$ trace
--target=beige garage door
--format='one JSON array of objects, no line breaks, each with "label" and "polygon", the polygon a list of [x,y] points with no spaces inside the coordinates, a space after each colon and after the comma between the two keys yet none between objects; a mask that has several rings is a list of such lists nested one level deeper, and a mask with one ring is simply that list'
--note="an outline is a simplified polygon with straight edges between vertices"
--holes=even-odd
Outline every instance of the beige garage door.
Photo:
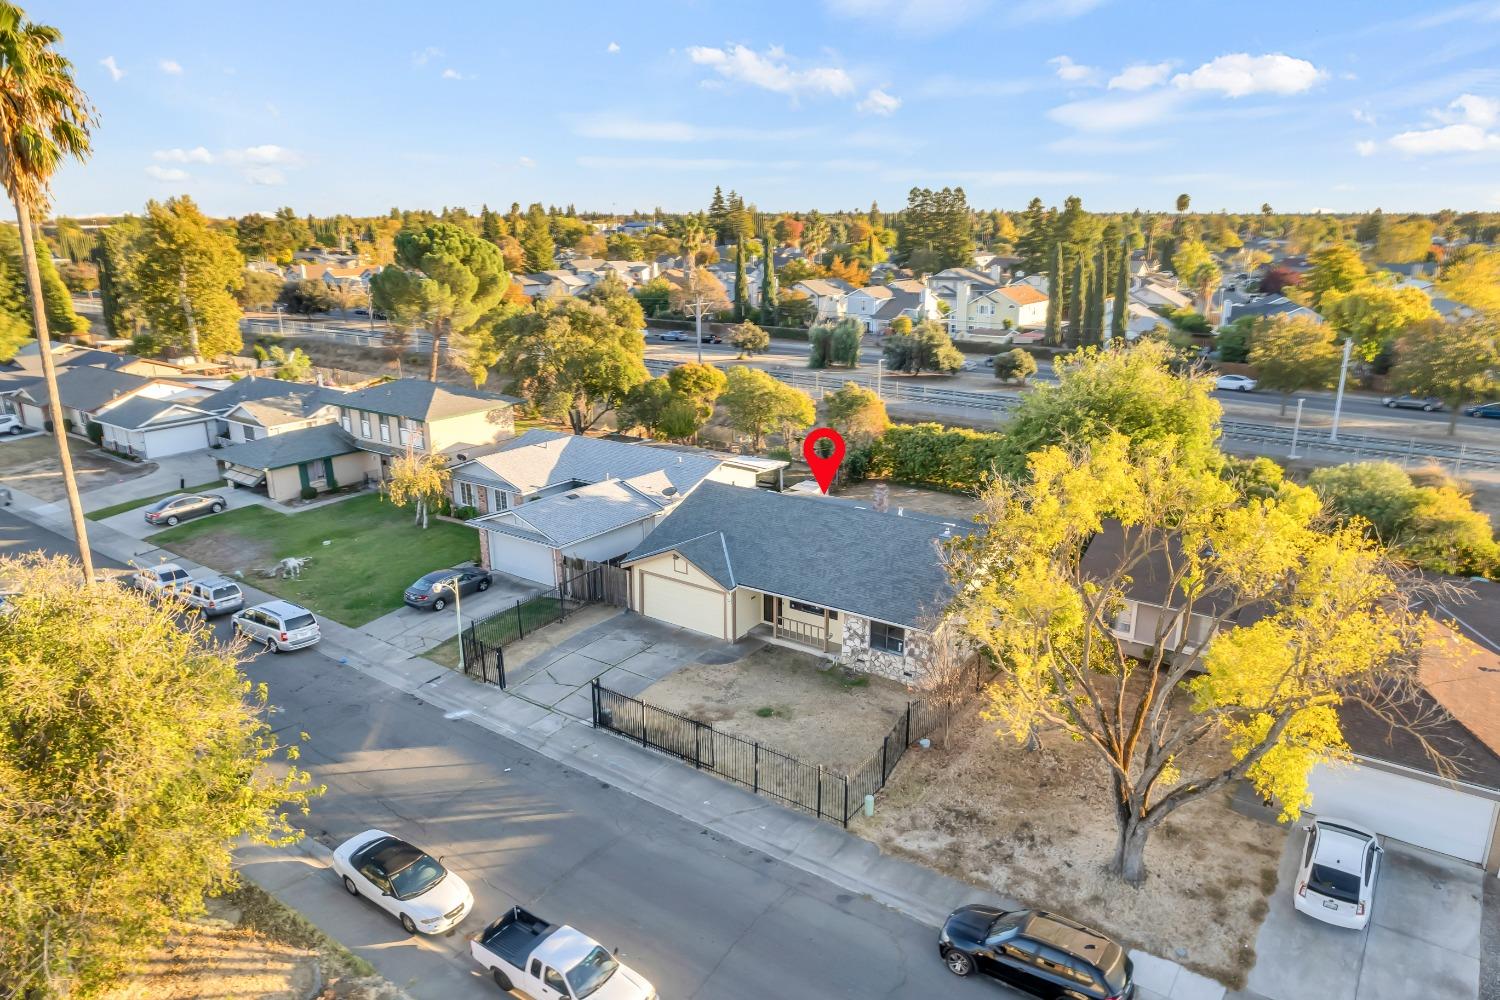
[{"label": "beige garage door", "polygon": [[643,598],[643,611],[647,616],[719,638],[724,638],[724,594],[668,578],[650,574],[642,574]]}]

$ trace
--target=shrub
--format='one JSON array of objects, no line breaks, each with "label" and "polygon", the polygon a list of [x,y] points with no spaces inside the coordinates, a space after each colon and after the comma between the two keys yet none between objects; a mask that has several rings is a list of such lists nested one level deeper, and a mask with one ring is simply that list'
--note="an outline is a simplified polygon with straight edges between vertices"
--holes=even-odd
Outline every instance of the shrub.
[{"label": "shrub", "polygon": [[866,472],[868,476],[936,486],[944,489],[966,491],[978,489],[995,467],[1002,450],[1003,435],[947,426],[935,423],[892,426],[872,447]]},{"label": "shrub", "polygon": [[87,422],[85,430],[87,437],[96,445],[101,444],[103,439],[103,429],[101,424],[96,421],[91,420]]},{"label": "shrub", "polygon": [[301,487],[300,495],[303,500],[312,500],[318,496],[318,490],[310,485]]},{"label": "shrub", "polygon": [[1019,348],[997,355],[994,362],[994,374],[997,379],[1024,383],[1037,372],[1038,366],[1034,357],[1028,352]]},{"label": "shrub", "polygon": [[458,506],[453,508],[451,516],[457,519],[468,520],[477,516],[478,512],[475,506]]}]

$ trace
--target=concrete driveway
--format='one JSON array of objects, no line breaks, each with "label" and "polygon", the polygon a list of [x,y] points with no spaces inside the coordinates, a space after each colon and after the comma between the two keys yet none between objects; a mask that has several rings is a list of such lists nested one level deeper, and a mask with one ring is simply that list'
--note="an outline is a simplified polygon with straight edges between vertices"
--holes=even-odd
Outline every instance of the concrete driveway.
[{"label": "concrete driveway", "polygon": [[[451,605],[440,612],[403,606],[365,625],[361,630],[418,655],[456,636],[458,628],[456,614]],[[461,613],[465,625],[501,612],[514,606],[517,602],[541,593],[545,588],[536,583],[491,570],[491,586],[487,591],[463,596],[461,600]]]},{"label": "concrete driveway", "polygon": [[1257,961],[1248,978],[1248,995],[1273,1000],[1415,1000],[1476,1000],[1480,978],[1480,932],[1484,873],[1476,866],[1387,839],[1369,925],[1359,933],[1325,924],[1295,911],[1292,902],[1304,836],[1299,828],[1291,831],[1279,867],[1279,882],[1256,942]]}]

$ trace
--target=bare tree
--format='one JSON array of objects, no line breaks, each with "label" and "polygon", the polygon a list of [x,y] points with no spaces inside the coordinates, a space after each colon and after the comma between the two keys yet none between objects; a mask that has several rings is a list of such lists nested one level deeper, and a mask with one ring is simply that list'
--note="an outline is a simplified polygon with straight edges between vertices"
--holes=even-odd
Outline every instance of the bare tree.
[{"label": "bare tree", "polygon": [[970,642],[940,626],[932,631],[930,654],[917,686],[926,704],[938,710],[942,715],[943,747],[948,749],[952,718],[975,697],[979,685],[979,655]]}]

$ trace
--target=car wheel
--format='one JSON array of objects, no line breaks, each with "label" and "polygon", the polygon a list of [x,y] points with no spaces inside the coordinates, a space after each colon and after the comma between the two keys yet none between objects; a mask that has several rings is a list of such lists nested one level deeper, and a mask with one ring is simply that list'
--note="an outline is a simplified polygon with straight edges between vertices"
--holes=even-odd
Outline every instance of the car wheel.
[{"label": "car wheel", "polygon": [[402,928],[409,934],[416,934],[418,931],[417,926],[408,914],[402,913],[399,918]]},{"label": "car wheel", "polygon": [[499,968],[492,969],[492,976],[495,982],[500,989],[507,992],[512,991],[512,984],[507,975]]},{"label": "car wheel", "polygon": [[446,602],[443,598],[438,598],[433,601],[432,608],[435,611],[442,611],[446,606]]},{"label": "car wheel", "polygon": [[14,436],[17,436],[23,433],[24,428],[18,425],[10,428],[9,433]]},{"label": "car wheel", "polygon": [[1421,407],[1424,412],[1431,412],[1435,409],[1432,405],[1428,404]]},{"label": "car wheel", "polygon": [[176,526],[179,522],[179,518],[174,515],[170,516],[166,519],[166,523],[170,526]]},{"label": "car wheel", "polygon": [[1396,404],[1393,400],[1389,401],[1385,401],[1383,405],[1389,408],[1395,408]]},{"label": "car wheel", "polygon": [[222,512],[224,509],[224,505],[221,503],[214,503],[211,507],[211,512],[215,514]]},{"label": "car wheel", "polygon": [[973,963],[969,956],[958,950],[949,950],[944,957],[944,961],[949,971],[958,976],[965,977],[973,972]]},{"label": "car wheel", "polygon": [[477,585],[477,590],[482,592],[488,589],[490,585],[490,581],[486,578],[482,578]]},{"label": "car wheel", "polygon": [[343,882],[344,886],[349,893],[354,896],[359,896],[358,890],[355,884],[350,877],[346,875],[343,878]]},{"label": "car wheel", "polygon": [[266,645],[267,650],[273,654],[280,654],[282,651],[277,643],[273,640],[267,638]]}]

